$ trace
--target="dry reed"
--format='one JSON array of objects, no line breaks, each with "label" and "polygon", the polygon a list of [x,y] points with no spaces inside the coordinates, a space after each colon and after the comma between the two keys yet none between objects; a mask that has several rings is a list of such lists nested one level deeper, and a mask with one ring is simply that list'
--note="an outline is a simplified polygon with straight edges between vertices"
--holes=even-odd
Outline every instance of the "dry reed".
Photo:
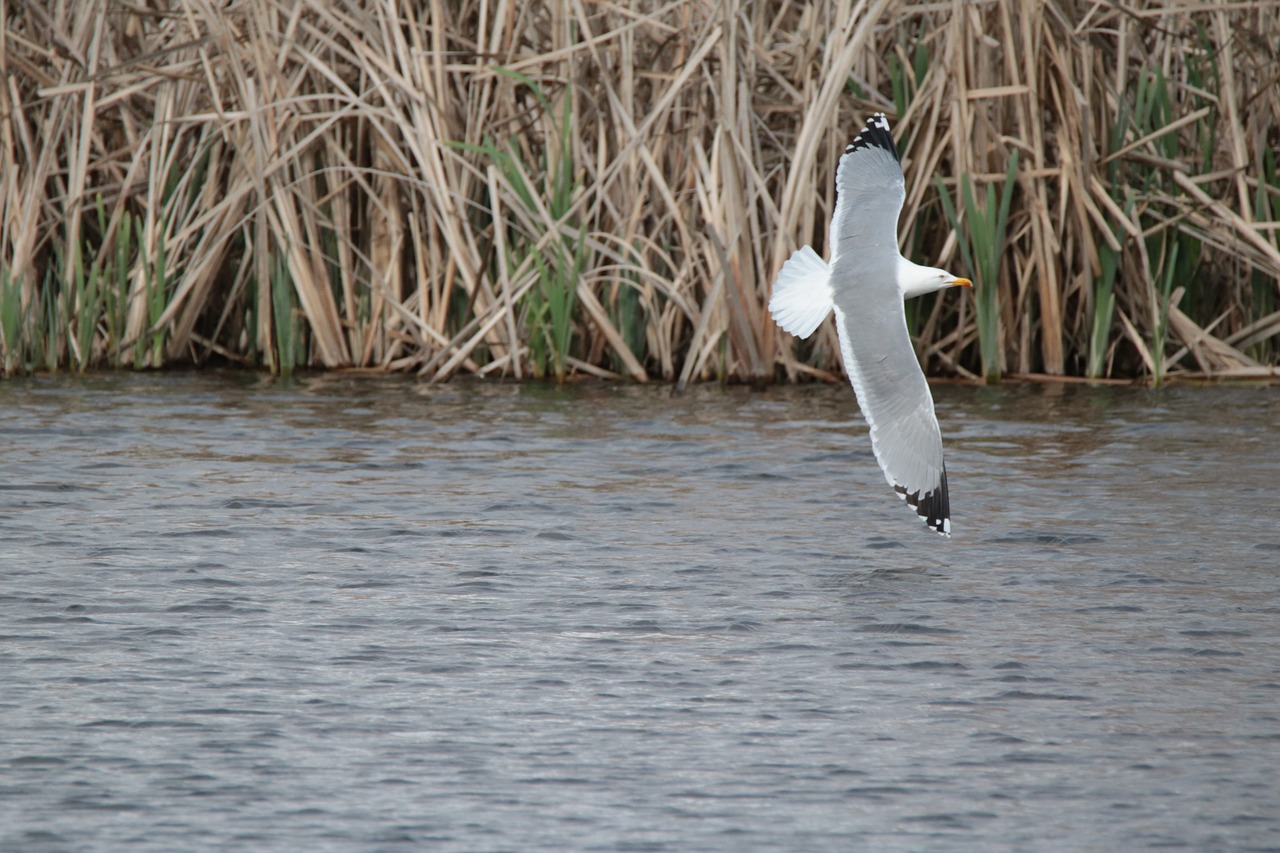
[{"label": "dry reed", "polygon": [[233,361],[287,372],[298,366],[384,368],[445,379],[457,373],[766,381],[838,371],[833,331],[800,345],[775,330],[764,309],[773,275],[797,244],[824,246],[835,164],[849,136],[874,109],[890,112],[908,176],[903,248],[918,261],[959,268],[961,242],[988,239],[960,198],[963,178],[979,200],[1010,192],[1008,220],[983,322],[967,298],[924,299],[908,311],[927,370],[958,373],[1001,372],[1127,376],[1274,374],[1280,347],[1280,56],[1280,1],[1218,0],[1133,3],[1016,0],[892,3],[887,0],[672,2],[433,0],[88,2],[0,3],[0,371]]}]

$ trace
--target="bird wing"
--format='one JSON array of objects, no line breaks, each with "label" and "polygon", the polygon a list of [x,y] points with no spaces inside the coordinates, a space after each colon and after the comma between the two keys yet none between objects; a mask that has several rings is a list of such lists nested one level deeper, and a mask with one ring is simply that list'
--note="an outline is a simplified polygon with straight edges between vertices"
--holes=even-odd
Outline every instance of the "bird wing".
[{"label": "bird wing", "polygon": [[830,284],[843,359],[861,409],[869,425],[874,453],[889,483],[936,532],[950,535],[949,505],[941,439],[930,390],[915,355],[906,324],[903,297],[896,282],[900,260],[895,227],[904,201],[904,180],[886,117],[877,113],[845,151],[837,170],[837,204],[831,227],[833,252]]}]

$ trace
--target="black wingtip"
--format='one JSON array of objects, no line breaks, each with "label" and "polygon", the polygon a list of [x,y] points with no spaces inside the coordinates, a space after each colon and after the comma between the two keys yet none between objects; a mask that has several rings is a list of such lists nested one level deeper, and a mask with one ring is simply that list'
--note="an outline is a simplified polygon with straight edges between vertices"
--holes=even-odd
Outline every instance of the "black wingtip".
[{"label": "black wingtip", "polygon": [[941,535],[950,537],[950,521],[949,498],[946,474],[944,470],[939,486],[935,489],[922,495],[919,491],[908,493],[904,487],[895,485],[895,490],[917,513],[920,518],[932,529]]},{"label": "black wingtip", "polygon": [[890,127],[887,117],[882,111],[869,118],[861,131],[845,149],[845,154],[866,148],[878,148],[888,151],[896,160],[900,161],[893,139],[890,133]]}]

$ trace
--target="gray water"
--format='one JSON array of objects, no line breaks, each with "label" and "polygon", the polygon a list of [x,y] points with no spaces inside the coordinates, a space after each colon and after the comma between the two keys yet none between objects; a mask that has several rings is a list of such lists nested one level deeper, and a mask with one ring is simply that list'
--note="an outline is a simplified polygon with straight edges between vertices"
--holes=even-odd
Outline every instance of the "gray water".
[{"label": "gray water", "polygon": [[1273,388],[934,387],[948,453],[955,536],[949,542],[929,532],[884,484],[848,388],[698,389],[674,399],[668,389],[596,384],[568,388],[323,377],[286,384],[231,373],[13,380],[0,385],[0,842],[2,850],[217,850],[674,851],[1280,850],[1280,497],[1280,392]]}]

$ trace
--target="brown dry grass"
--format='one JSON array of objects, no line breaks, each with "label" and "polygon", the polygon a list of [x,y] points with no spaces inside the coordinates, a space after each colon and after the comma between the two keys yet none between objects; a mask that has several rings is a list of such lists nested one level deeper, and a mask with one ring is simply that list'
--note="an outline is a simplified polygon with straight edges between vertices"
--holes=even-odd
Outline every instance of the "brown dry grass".
[{"label": "brown dry grass", "polygon": [[961,211],[959,175],[969,175],[980,203],[1017,149],[1020,155],[999,281],[978,283],[998,297],[999,326],[981,329],[968,298],[925,299],[910,312],[927,369],[973,375],[981,335],[996,335],[1005,371],[1107,376],[1271,373],[1280,352],[1280,121],[1280,1],[1176,0],[1132,5],[1104,2],[680,2],[458,0],[317,2],[0,2],[0,369],[7,373],[56,367],[143,366],[225,359],[287,371],[298,365],[416,370],[425,375],[581,373],[686,382],[718,377],[758,382],[838,371],[832,330],[799,347],[770,323],[764,304],[776,269],[804,241],[824,248],[837,156],[870,111],[889,111],[908,175],[903,250],[920,261],[962,269],[962,242],[983,239],[967,220],[955,232],[940,203],[937,174]]}]

